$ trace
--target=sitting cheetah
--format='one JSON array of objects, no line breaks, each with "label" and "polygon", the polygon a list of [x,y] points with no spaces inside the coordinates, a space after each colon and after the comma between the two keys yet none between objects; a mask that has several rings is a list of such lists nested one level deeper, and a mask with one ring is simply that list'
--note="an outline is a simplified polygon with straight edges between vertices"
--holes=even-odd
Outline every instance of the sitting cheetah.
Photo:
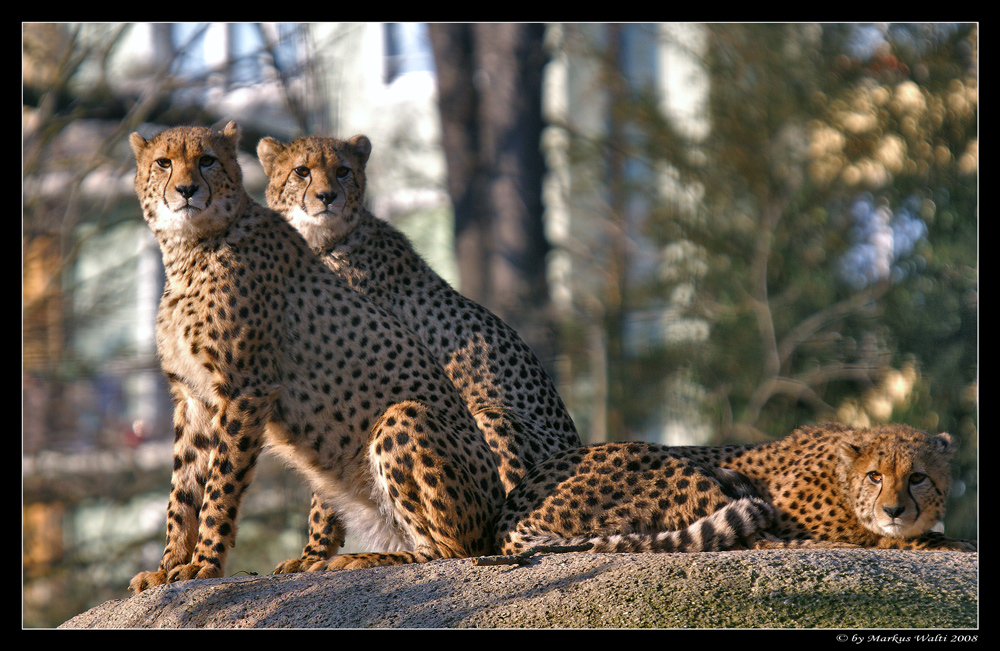
[{"label": "sitting cheetah", "polygon": [[495,462],[457,390],[434,359],[398,319],[348,287],[311,252],[302,237],[280,215],[254,202],[245,191],[236,155],[240,128],[233,122],[220,131],[193,127],[174,127],[148,140],[134,132],[129,140],[137,162],[136,189],[147,222],[160,244],[167,278],[157,321],[157,350],[175,402],[174,464],[168,508],[166,547],[157,571],[138,573],[129,586],[133,592],[170,581],[222,576],[228,548],[235,543],[237,512],[263,446],[268,445],[306,475],[317,495],[334,507],[374,552],[336,556],[324,564],[330,569],[406,563],[481,554],[492,549],[491,526],[505,494]]},{"label": "sitting cheetah", "polygon": [[[365,169],[372,143],[363,134],[346,141],[317,137],[302,138],[286,145],[272,138],[262,138],[256,151],[270,181],[266,193],[268,206],[284,215],[332,270],[353,288],[365,294],[385,310],[399,316],[439,361],[471,412],[495,456],[505,490],[509,491],[518,483],[526,470],[557,451],[580,447],[581,443],[573,422],[546,371],[515,332],[486,308],[461,295],[427,265],[400,231],[363,208],[366,180]],[[309,541],[301,559],[286,560],[276,571],[295,571],[335,552],[344,538],[335,513],[313,499]]]},{"label": "sitting cheetah", "polygon": [[[497,544],[502,554],[516,555],[536,546],[593,544],[594,551],[713,551],[738,548],[825,547],[864,547],[976,551],[975,543],[950,540],[930,530],[942,517],[950,483],[948,465],[952,452],[949,434],[931,436],[899,424],[855,431],[838,425],[802,428],[780,440],[757,446],[667,447],[641,443],[604,444],[557,454],[528,474],[520,486],[509,494],[497,523]],[[754,501],[756,495],[773,508],[773,523]]]}]

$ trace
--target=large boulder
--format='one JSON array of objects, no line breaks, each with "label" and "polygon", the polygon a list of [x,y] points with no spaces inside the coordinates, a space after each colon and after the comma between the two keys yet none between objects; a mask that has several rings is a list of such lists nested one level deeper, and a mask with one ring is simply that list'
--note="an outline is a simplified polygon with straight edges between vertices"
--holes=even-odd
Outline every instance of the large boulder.
[{"label": "large boulder", "polygon": [[656,627],[667,628],[974,628],[978,626],[978,553],[880,550],[771,550],[682,554],[612,554],[570,553],[538,555],[525,566],[479,566],[468,559],[435,561],[426,564],[275,576],[256,576],[182,582],[154,588],[127,599],[107,602],[69,620],[60,628],[387,628],[606,628]]}]

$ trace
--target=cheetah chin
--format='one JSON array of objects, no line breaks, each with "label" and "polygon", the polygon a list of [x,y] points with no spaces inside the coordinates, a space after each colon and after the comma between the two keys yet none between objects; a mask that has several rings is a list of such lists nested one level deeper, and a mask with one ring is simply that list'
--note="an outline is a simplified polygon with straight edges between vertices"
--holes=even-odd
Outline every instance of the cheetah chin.
[{"label": "cheetah chin", "polygon": [[202,208],[192,205],[187,205],[177,208],[172,208],[164,202],[157,210],[157,219],[163,228],[182,238],[197,238],[209,233],[219,232],[228,226],[228,220],[219,215],[218,211],[209,206]]},{"label": "cheetah chin", "polygon": [[289,222],[306,240],[312,246],[331,238],[335,240],[340,238],[343,234],[339,233],[334,220],[336,214],[328,209],[323,210],[311,215],[301,208],[297,208],[287,214],[286,218]]}]

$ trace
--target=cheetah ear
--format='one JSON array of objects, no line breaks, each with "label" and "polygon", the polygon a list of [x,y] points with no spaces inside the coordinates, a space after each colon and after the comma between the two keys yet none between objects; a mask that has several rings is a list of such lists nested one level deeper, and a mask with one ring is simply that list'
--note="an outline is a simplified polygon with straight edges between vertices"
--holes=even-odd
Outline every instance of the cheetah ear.
[{"label": "cheetah ear", "polygon": [[277,158],[284,148],[284,145],[272,137],[265,137],[258,143],[257,150],[257,155],[266,175],[270,176]]},{"label": "cheetah ear", "polygon": [[839,452],[842,460],[848,465],[854,462],[861,452],[862,448],[847,440],[842,440],[839,444]]},{"label": "cheetah ear", "polygon": [[356,135],[349,140],[348,143],[352,148],[359,159],[362,165],[366,164],[369,158],[371,151],[371,143],[368,137],[364,135]]},{"label": "cheetah ear", "polygon": [[947,433],[943,432],[932,437],[931,436],[931,444],[942,453],[950,456],[954,451],[952,437]]},{"label": "cheetah ear", "polygon": [[239,125],[234,121],[227,121],[223,127],[223,120],[220,120],[208,128],[217,144],[228,149],[235,156],[237,152],[241,133]]},{"label": "cheetah ear", "polygon": [[[229,140],[233,150],[235,152],[238,146],[241,133],[239,125],[234,121],[229,121],[221,131],[221,134],[225,139]],[[215,129],[213,126],[213,132]]]},{"label": "cheetah ear", "polygon": [[129,143],[132,151],[137,160],[142,152],[146,147],[148,143],[138,132],[133,132],[129,137]]}]

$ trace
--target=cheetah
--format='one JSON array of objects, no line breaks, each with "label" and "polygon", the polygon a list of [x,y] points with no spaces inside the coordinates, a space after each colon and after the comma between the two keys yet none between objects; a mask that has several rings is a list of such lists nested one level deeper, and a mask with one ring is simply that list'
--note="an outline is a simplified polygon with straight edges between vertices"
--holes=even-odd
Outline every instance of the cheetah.
[{"label": "cheetah", "polygon": [[557,453],[531,470],[517,488],[509,494],[497,522],[498,548],[502,554],[517,555],[537,547],[574,547],[590,543],[593,552],[695,552],[747,548],[774,522],[772,507],[756,495],[751,483],[738,473],[719,469],[711,472],[689,459],[673,454],[669,447],[639,442],[599,444]]},{"label": "cheetah", "polygon": [[223,128],[175,127],[147,140],[135,132],[129,138],[137,163],[135,185],[145,218],[160,246],[167,279],[157,317],[157,352],[173,398],[175,438],[165,549],[157,571],[136,574],[129,586],[133,593],[170,581],[222,577],[228,549],[234,545],[240,503],[262,450],[271,449],[307,476],[316,495],[334,508],[370,551],[323,558],[322,569],[358,568],[479,555],[492,549],[492,523],[505,494],[493,456],[459,394],[430,353],[397,318],[352,289],[326,267],[282,216],[254,201],[244,189],[236,152],[241,130],[232,121]]},{"label": "cheetah", "polygon": [[953,450],[949,434],[930,435],[900,424],[858,430],[830,424],[804,427],[777,441],[756,446],[668,447],[642,443],[610,443],[557,454],[529,473],[517,489],[509,494],[497,522],[497,546],[502,554],[516,555],[536,546],[570,546],[590,542],[594,551],[717,551],[748,548],[858,547],[976,551],[976,543],[949,539],[931,530],[942,518],[951,481],[948,466]]},{"label": "cheetah", "polygon": [[[273,138],[263,138],[256,151],[269,181],[266,191],[267,203],[301,232],[311,247],[339,277],[387,311],[398,315],[439,361],[452,383],[456,386],[494,454],[505,490],[510,492],[528,469],[555,453],[582,445],[574,423],[545,369],[515,331],[487,309],[457,292],[420,257],[404,234],[363,207],[367,166],[372,146],[367,136],[359,135],[345,141],[322,137],[306,137],[284,144]],[[333,551],[343,538],[335,513],[314,499],[311,510],[309,540],[301,561],[293,559],[279,566],[278,571],[292,571]]]}]

